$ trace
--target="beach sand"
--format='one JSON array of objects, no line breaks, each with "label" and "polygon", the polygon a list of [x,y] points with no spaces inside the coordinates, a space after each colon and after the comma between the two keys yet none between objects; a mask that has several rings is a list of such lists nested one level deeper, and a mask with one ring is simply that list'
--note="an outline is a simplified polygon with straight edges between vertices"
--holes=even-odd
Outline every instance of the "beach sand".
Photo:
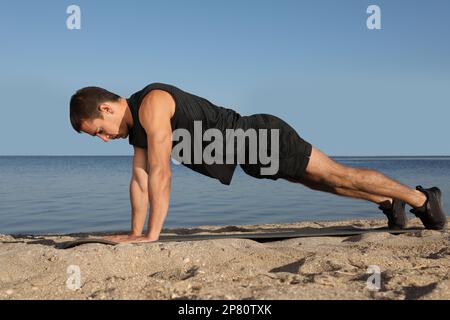
[{"label": "beach sand", "polygon": [[[259,243],[252,240],[232,239],[116,245],[88,244],[69,249],[58,249],[58,244],[84,235],[56,236],[0,236],[0,299],[450,299],[450,237],[447,231],[443,232],[424,230],[415,233],[396,235],[388,233],[374,233],[356,236],[299,238],[273,242]],[[336,222],[304,222],[291,224],[224,227],[199,227],[188,229],[163,230],[179,234],[218,234],[233,231],[279,231],[307,227],[319,228],[336,226],[373,227],[385,226],[386,220],[355,220]],[[366,272],[370,265],[377,265],[381,270],[380,290],[368,290],[366,282],[369,276]],[[66,272],[71,265],[78,266],[80,271],[80,289],[74,290],[77,281],[66,284],[67,279],[74,276]],[[409,226],[422,226],[417,219],[412,219]],[[90,235],[98,237],[99,233]]]}]

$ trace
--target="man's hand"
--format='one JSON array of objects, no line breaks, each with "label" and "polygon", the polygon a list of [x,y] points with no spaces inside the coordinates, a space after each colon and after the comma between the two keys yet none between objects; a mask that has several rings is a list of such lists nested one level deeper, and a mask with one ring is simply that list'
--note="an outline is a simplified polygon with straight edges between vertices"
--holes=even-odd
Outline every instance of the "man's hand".
[{"label": "man's hand", "polygon": [[107,236],[103,237],[103,239],[119,243],[134,243],[151,242],[156,241],[159,239],[157,238],[151,238],[146,236],[136,235],[115,235],[113,236]]}]

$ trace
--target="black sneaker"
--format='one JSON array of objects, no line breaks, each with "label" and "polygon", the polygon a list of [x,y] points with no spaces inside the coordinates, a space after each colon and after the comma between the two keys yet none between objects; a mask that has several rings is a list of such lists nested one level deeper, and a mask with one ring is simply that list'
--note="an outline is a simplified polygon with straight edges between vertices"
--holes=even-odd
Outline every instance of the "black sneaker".
[{"label": "black sneaker", "polygon": [[409,211],[419,218],[427,229],[440,230],[445,228],[447,224],[446,216],[443,210],[443,206],[441,190],[436,187],[425,189],[421,186],[417,186],[416,189],[420,191],[426,195],[427,199],[425,203],[422,207],[412,209]]},{"label": "black sneaker", "polygon": [[383,211],[383,213],[387,216],[388,220],[388,225],[389,229],[396,230],[398,230],[406,228],[407,224],[407,219],[405,211],[405,202],[402,201],[397,199],[393,199],[392,205],[391,208],[384,208],[381,206],[379,206],[379,209]]}]

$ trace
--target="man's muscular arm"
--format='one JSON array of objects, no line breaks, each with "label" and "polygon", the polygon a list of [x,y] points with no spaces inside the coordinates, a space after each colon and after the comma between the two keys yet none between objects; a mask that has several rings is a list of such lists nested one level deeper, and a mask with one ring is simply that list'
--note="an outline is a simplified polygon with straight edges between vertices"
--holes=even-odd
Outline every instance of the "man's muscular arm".
[{"label": "man's muscular arm", "polygon": [[170,185],[171,179],[170,158],[172,147],[172,136],[171,119],[174,101],[168,93],[160,90],[153,90],[144,98],[139,111],[139,118],[141,123],[147,134],[147,143],[148,151],[147,156],[149,168],[148,181],[148,194],[150,205],[150,212],[148,228],[145,238],[149,240],[158,240],[161,231],[169,208],[170,198]]},{"label": "man's muscular arm", "polygon": [[142,148],[134,147],[134,153],[132,171],[132,175],[130,183],[130,187],[131,217],[131,236],[141,236],[144,227],[148,206],[148,173],[147,150]]},{"label": "man's muscular arm", "polygon": [[[161,231],[168,211],[170,200],[170,181],[171,177],[170,162],[170,158],[172,147],[172,137],[171,118],[175,110],[175,102],[170,94],[161,90],[152,90],[143,100],[139,110],[139,119],[147,134],[147,150],[143,149],[138,150],[139,153],[145,152],[147,160],[146,175],[144,173],[144,163],[142,154],[136,158],[136,148],[133,163],[133,177],[130,186],[130,193],[132,205],[132,235],[116,236],[105,237],[106,239],[119,242],[132,242],[153,241],[158,240]],[[145,210],[150,202],[150,213],[148,229],[144,237],[142,231],[146,216]],[[147,178],[145,198],[150,201],[144,201],[144,182],[146,177]],[[139,173],[139,181],[133,179],[138,177],[134,173]],[[139,163],[135,163],[137,159]]]}]

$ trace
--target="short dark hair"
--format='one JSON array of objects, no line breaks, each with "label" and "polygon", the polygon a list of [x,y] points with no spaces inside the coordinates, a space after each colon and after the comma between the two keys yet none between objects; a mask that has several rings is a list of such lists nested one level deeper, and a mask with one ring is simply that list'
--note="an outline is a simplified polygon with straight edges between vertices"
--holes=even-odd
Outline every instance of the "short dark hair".
[{"label": "short dark hair", "polygon": [[83,121],[101,118],[103,119],[102,115],[98,107],[103,103],[108,102],[114,102],[119,100],[120,96],[100,87],[91,86],[80,89],[71,97],[70,104],[70,120],[73,128],[79,133],[81,133],[81,124]]}]

